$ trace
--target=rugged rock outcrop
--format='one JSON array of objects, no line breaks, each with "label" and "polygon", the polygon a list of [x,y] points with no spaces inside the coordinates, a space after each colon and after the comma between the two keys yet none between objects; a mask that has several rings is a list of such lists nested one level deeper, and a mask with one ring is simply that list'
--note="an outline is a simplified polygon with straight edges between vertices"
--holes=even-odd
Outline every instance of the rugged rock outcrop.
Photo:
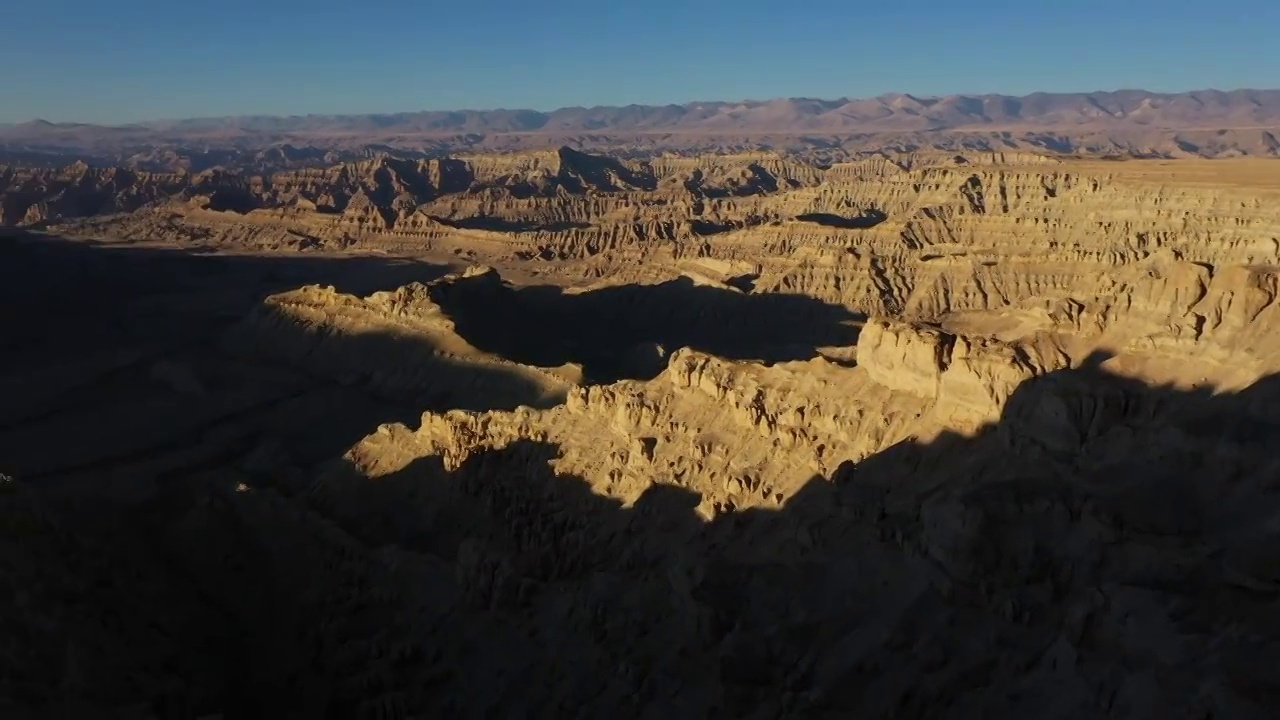
[{"label": "rugged rock outcrop", "polygon": [[1008,154],[904,154],[822,166],[768,155],[619,159],[564,149],[554,152],[409,161],[388,156],[324,169],[297,170],[252,177],[220,172],[159,176],[82,168],[10,172],[1,193],[8,223],[48,223],[59,231],[234,247],[347,248],[466,254],[488,262],[543,261],[544,271],[564,276],[650,282],[680,272],[760,292],[802,294],[864,314],[897,316],[939,322],[955,313],[1007,309],[1042,312],[1051,302],[1108,295],[1118,268],[1140,268],[1163,257],[1210,266],[1280,264],[1280,226],[1272,209],[1280,195],[1270,163],[1257,161],[1163,163],[1074,161]]},{"label": "rugged rock outcrop", "polygon": [[935,329],[888,321],[867,322],[859,339],[857,354],[858,363],[878,384],[935,401],[934,411],[945,424],[957,426],[997,420],[1009,397],[1028,379],[1070,366],[1070,357],[1051,342],[1036,345],[1029,343],[1009,344],[996,339],[958,336]]}]

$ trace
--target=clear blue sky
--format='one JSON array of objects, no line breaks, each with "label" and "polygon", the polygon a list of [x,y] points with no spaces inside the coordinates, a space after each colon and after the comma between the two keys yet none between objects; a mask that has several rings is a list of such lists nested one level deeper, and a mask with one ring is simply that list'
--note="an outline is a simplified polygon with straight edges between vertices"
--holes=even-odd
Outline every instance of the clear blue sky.
[{"label": "clear blue sky", "polygon": [[772,98],[785,96],[860,97],[892,92],[923,94],[1097,90],[1131,88],[1170,91],[1205,88],[1280,87],[1280,0],[882,0],[870,3],[843,0],[384,0],[8,0],[0,27],[0,123],[37,118],[115,123],[146,119],[243,114],[359,113],[430,109],[530,108]]}]

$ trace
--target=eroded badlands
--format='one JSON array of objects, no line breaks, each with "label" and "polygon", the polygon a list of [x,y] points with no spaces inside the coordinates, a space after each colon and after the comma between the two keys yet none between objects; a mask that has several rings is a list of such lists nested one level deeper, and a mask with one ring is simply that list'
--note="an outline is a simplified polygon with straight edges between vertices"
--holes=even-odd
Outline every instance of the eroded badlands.
[{"label": "eroded badlands", "polygon": [[0,583],[0,696],[5,717],[510,717],[1269,717],[1280,698],[1280,468],[1272,450],[1280,434],[1280,166],[1274,161],[1086,161],[1023,155],[885,155],[828,166],[768,155],[618,159],[569,151],[408,161],[392,157],[257,177],[224,172],[164,175],[87,167],[0,170],[3,246],[4,393],[0,413]]}]

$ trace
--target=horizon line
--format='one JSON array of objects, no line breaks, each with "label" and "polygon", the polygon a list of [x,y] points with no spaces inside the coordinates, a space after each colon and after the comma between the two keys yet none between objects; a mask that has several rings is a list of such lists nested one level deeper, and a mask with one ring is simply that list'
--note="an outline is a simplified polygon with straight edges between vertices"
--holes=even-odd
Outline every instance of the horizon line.
[{"label": "horizon line", "polygon": [[685,107],[701,104],[763,104],[791,100],[827,102],[874,100],[890,97],[907,97],[918,100],[940,100],[948,98],[987,98],[996,97],[1020,99],[1038,95],[1056,96],[1113,94],[1131,92],[1160,96],[1190,95],[1201,93],[1280,92],[1280,87],[1241,87],[1226,89],[1207,87],[1176,91],[1154,91],[1135,87],[1123,88],[1084,91],[1035,91],[1024,94],[1016,94],[993,92],[960,92],[941,94],[921,94],[891,91],[872,96],[855,97],[846,95],[836,97],[798,96],[779,96],[759,98],[690,100],[682,102],[652,103],[631,103],[620,105],[567,105],[544,110],[526,107],[475,107],[465,108],[323,113],[256,113],[155,118],[119,123],[102,123],[87,121],[51,121],[38,117],[24,121],[0,123],[0,128],[10,128],[28,125],[46,125],[56,127],[88,126],[113,129],[146,128],[151,124],[227,120],[333,118],[347,118],[377,116],[401,116],[434,113],[478,113],[523,112],[548,115],[567,110],[601,110],[635,108]]}]

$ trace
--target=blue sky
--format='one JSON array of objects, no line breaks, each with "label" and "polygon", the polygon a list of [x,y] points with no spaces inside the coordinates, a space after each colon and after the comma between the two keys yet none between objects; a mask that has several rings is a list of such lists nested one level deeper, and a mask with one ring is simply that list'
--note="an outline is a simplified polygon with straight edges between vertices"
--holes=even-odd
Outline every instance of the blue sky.
[{"label": "blue sky", "polygon": [[147,119],[244,114],[352,113],[471,108],[533,108],[790,97],[864,97],[895,91],[917,94],[1058,91],[1140,88],[1161,91],[1280,87],[1280,0],[877,0],[773,0],[497,0],[390,2],[379,0],[165,0],[11,0],[0,28],[0,123],[43,119],[116,123]]}]

